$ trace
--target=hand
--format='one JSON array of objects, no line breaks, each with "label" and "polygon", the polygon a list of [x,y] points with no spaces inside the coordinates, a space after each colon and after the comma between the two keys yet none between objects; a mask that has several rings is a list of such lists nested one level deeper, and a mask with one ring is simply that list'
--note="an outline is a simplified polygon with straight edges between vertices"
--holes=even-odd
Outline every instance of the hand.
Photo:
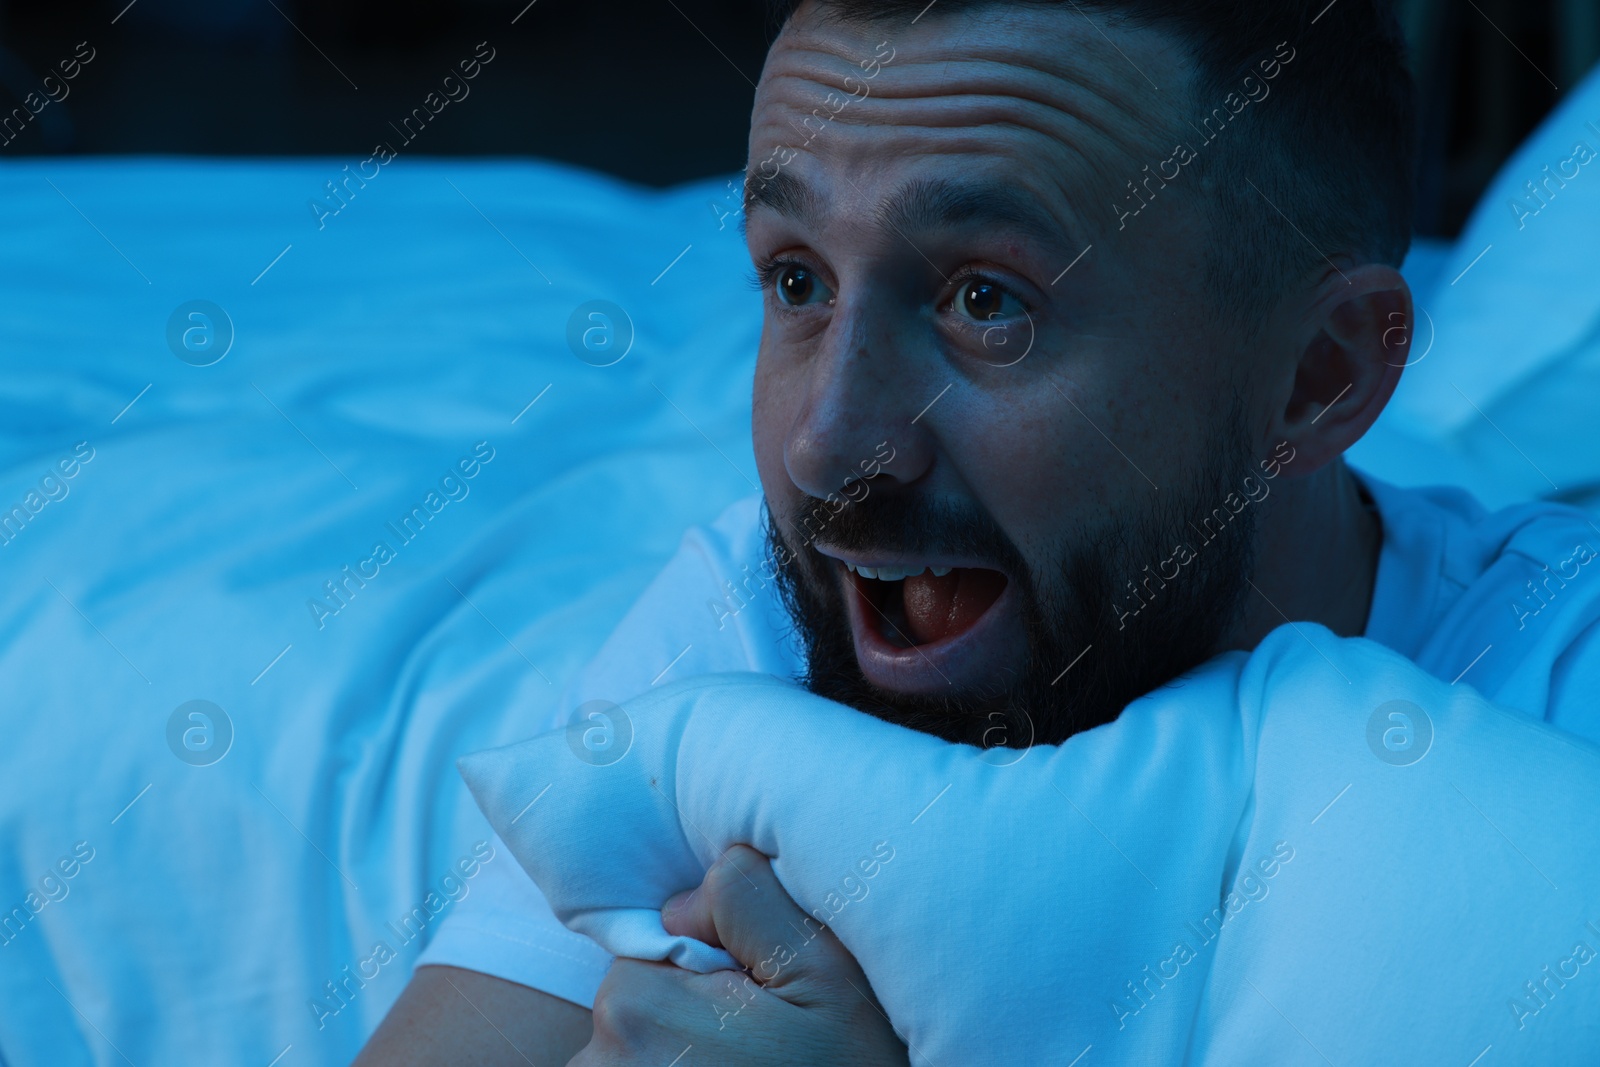
[{"label": "hand", "polygon": [[908,1052],[890,1025],[859,966],[831,932],[800,910],[779,884],[766,857],[747,846],[734,846],[713,866],[698,889],[672,898],[662,910],[666,930],[725,949],[750,972],[726,970],[701,975],[664,963],[616,959],[600,987],[594,1004],[592,1041],[568,1067],[697,1067],[816,1067],[820,1065],[908,1067]]}]

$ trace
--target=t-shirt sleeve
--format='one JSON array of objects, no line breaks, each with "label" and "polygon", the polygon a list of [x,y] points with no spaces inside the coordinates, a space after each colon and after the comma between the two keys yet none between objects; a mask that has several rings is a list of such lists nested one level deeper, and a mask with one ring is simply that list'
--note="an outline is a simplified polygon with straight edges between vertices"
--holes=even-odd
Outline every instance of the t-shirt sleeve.
[{"label": "t-shirt sleeve", "polygon": [[447,965],[471,970],[525,985],[585,1007],[592,1007],[596,993],[613,957],[588,937],[566,929],[553,914],[544,896],[513,858],[497,834],[492,839],[496,859],[482,867],[470,893],[462,899],[415,962],[414,966]]},{"label": "t-shirt sleeve", "polygon": [[[719,671],[754,671],[792,678],[803,662],[791,636],[764,551],[759,495],[734,504],[710,526],[689,531],[676,554],[635,603],[595,657],[566,686],[554,717],[541,728],[556,728],[579,706],[596,698],[619,703],[665,681]],[[534,988],[589,1008],[612,957],[590,939],[568,930],[557,920],[542,894],[496,835],[496,860],[484,866],[476,885],[443,922],[413,966],[448,965],[487,974]]]}]

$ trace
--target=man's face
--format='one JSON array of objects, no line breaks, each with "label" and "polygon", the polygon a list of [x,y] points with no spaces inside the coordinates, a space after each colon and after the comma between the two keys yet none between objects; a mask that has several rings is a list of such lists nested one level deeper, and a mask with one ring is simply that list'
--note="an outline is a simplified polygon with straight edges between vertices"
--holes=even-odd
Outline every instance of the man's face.
[{"label": "man's face", "polygon": [[[1116,207],[1179,140],[1188,61],[1163,35],[1092,22],[1069,8],[994,8],[871,26],[838,26],[803,4],[768,55],[752,120],[747,238],[753,261],[769,275],[754,401],[754,449],[784,567],[780,581],[809,655],[809,685],[822,694],[948,738],[988,744],[1054,742],[1113,717],[1125,703],[1206,658],[1224,641],[1248,575],[1255,513],[1248,508],[1209,542],[1191,527],[1256,469],[1246,354],[1226,332],[1203,286],[1207,233],[1198,175],[1182,174],[1121,228]],[[1194,553],[1171,581],[1138,585],[1173,562],[1180,541]]]}]

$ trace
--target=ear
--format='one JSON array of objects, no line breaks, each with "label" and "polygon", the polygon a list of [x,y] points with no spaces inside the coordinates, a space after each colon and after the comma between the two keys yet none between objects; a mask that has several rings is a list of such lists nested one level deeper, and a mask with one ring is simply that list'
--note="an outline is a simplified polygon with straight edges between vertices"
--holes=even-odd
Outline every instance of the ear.
[{"label": "ear", "polygon": [[1307,476],[1334,461],[1372,426],[1390,399],[1409,360],[1414,310],[1409,287],[1397,269],[1383,264],[1364,264],[1328,274],[1319,282],[1301,322],[1292,377],[1272,416],[1267,447],[1279,447],[1286,441],[1295,459],[1283,467],[1290,477]]}]

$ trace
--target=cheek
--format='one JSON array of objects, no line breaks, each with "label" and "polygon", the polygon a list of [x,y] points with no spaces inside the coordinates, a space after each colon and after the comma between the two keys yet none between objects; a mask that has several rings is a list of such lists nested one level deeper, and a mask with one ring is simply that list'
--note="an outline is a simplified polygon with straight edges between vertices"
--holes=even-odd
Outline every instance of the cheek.
[{"label": "cheek", "polygon": [[942,426],[945,450],[963,472],[963,479],[1032,565],[1057,550],[1064,530],[1107,506],[1107,473],[1093,457],[1092,443],[1105,443],[1043,378],[1036,378],[1019,390],[981,394],[957,424]]},{"label": "cheek", "polygon": [[753,446],[760,483],[769,497],[780,497],[789,486],[784,461],[784,450],[788,430],[794,421],[793,407],[795,392],[791,378],[767,352],[770,342],[764,337],[755,372],[752,401],[752,425]]},{"label": "cheek", "polygon": [[1033,565],[1056,558],[1078,529],[1099,530],[1149,509],[1157,492],[1145,476],[1164,488],[1171,479],[1174,457],[1192,456],[1193,415],[1187,418],[1165,386],[1150,387],[1162,377],[1142,368],[1116,373],[1123,359],[1098,372],[1089,360],[1080,360],[1076,375],[1035,373],[1015,383],[979,392],[959,422],[943,427],[944,447],[961,468],[964,481]]}]

